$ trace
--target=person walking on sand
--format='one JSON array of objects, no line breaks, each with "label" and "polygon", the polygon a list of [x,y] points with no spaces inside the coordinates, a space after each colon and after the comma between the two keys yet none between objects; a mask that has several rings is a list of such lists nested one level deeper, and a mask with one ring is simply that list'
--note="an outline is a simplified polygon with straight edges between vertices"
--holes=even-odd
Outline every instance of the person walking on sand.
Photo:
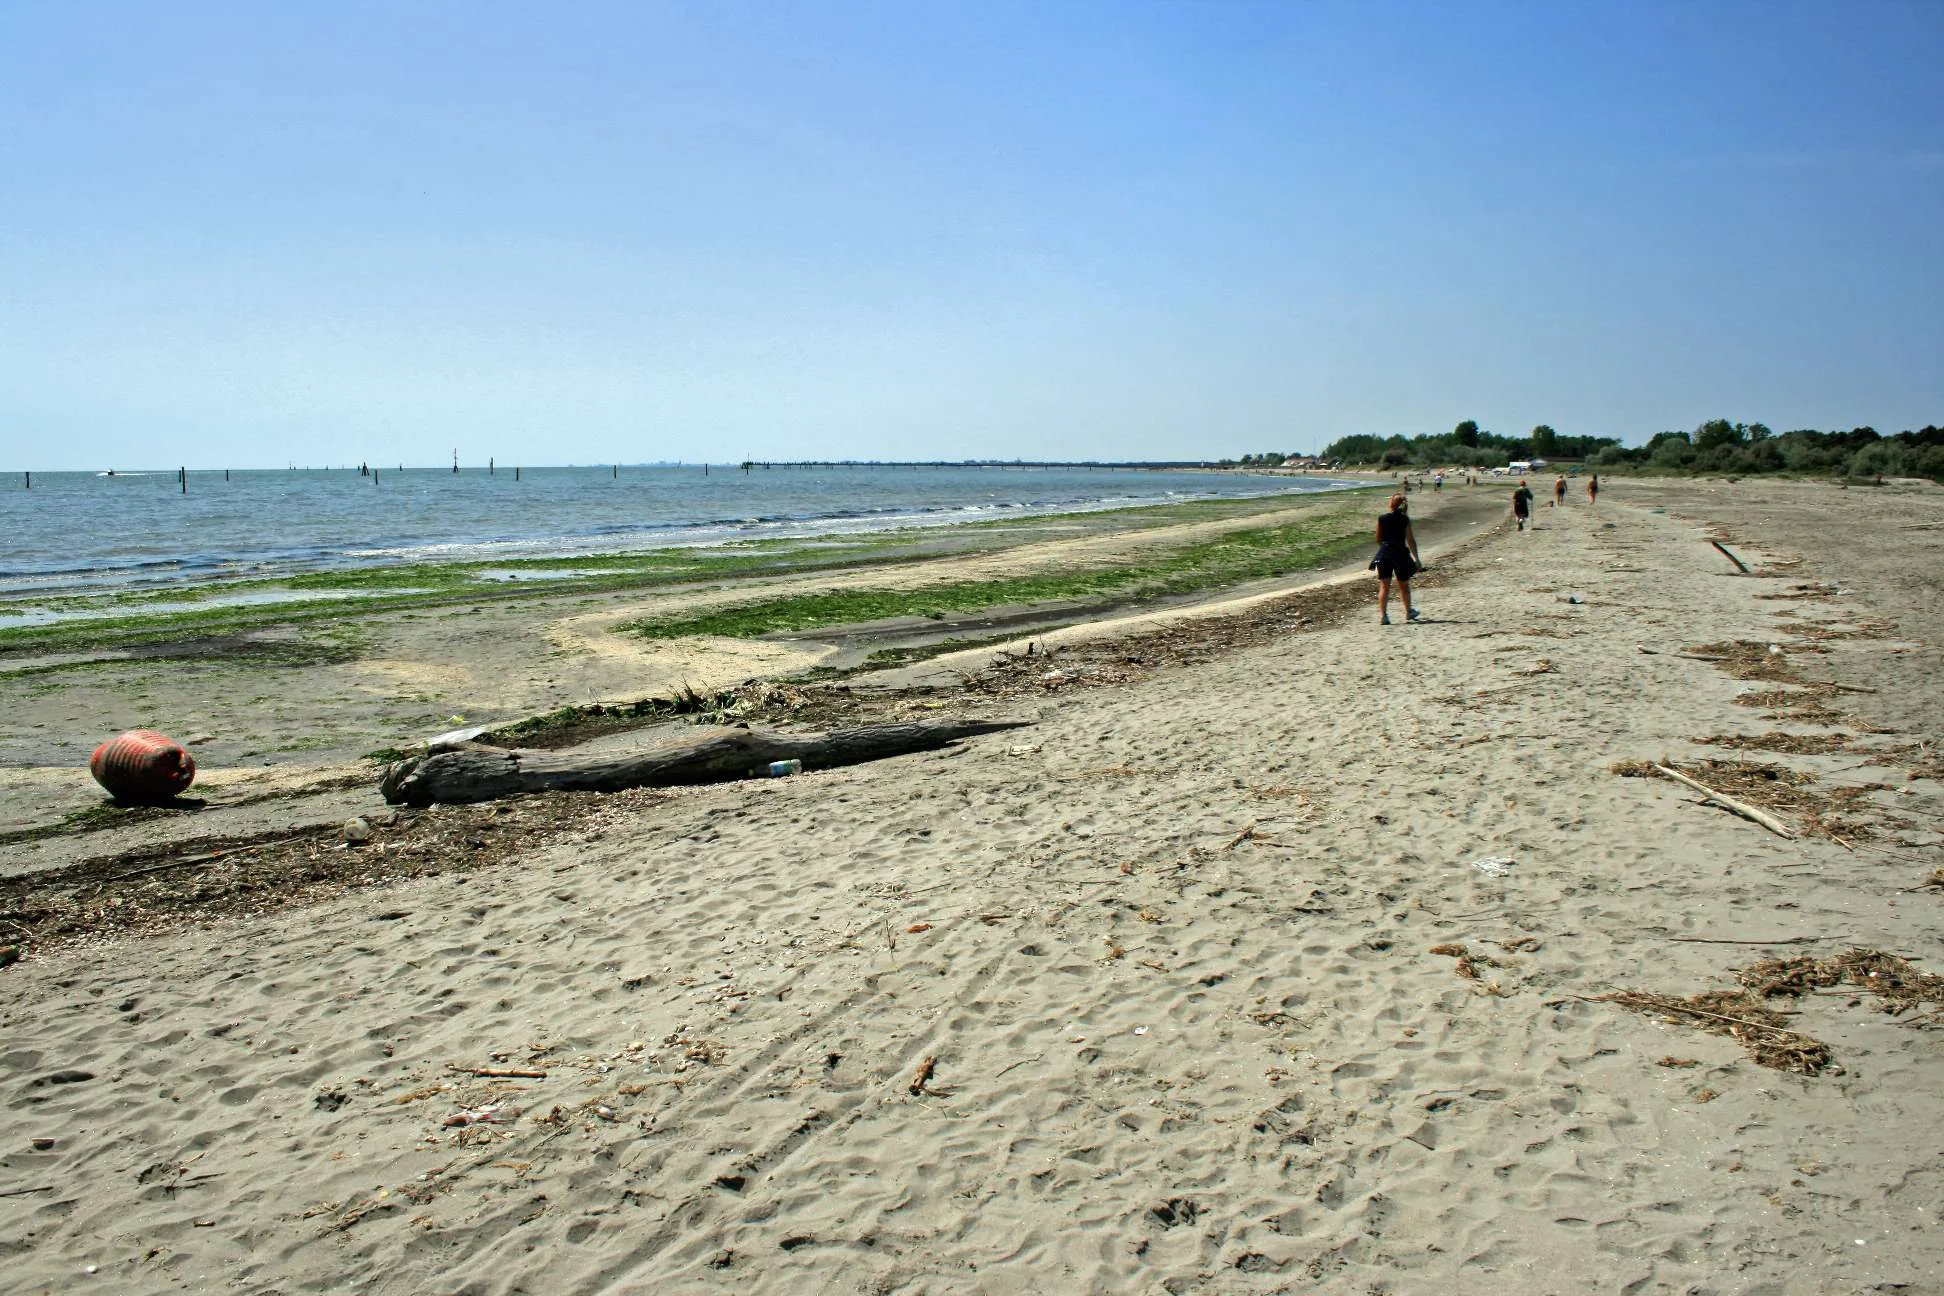
[{"label": "person walking on sand", "polygon": [[1599,488],[1599,480],[1596,472],[1588,478],[1587,491],[1590,505],[1596,505]]},{"label": "person walking on sand", "polygon": [[1380,624],[1391,624],[1387,609],[1393,579],[1398,584],[1407,621],[1417,621],[1422,613],[1412,605],[1409,581],[1422,567],[1408,513],[1408,501],[1404,494],[1397,494],[1389,502],[1389,511],[1378,518],[1376,526],[1377,551],[1370,565],[1377,573],[1380,583]]},{"label": "person walking on sand", "polygon": [[1559,507],[1563,505],[1567,490],[1567,481],[1563,474],[1556,477],[1554,506]]},{"label": "person walking on sand", "polygon": [[1522,478],[1512,496],[1512,509],[1519,531],[1525,530],[1529,520],[1534,496],[1527,484],[1526,480]]}]

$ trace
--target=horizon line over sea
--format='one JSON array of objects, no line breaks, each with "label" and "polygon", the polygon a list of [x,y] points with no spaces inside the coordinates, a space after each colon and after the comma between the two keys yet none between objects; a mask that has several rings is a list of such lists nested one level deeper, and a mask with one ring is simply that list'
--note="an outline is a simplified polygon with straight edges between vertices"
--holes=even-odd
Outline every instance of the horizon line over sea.
[{"label": "horizon line over sea", "polygon": [[[431,464],[384,461],[375,468],[394,473],[447,473],[532,471],[638,469],[698,469],[740,471],[807,468],[958,469],[1108,469],[1120,471],[1238,471],[1235,460],[1195,459],[1160,460],[889,459],[825,458],[791,459],[596,461],[551,464],[522,461],[499,465],[494,455],[483,463],[451,461]],[[368,460],[357,463],[288,463],[283,467],[252,465],[187,466],[161,467],[151,466],[49,469],[14,466],[0,471],[18,477],[50,477],[63,475],[134,476],[203,477],[238,472],[326,473],[345,472],[362,475],[373,466]]]},{"label": "horizon line over sea", "polygon": [[0,491],[0,598],[8,601],[194,585],[200,582],[287,577],[317,571],[410,563],[562,558],[765,539],[804,539],[1025,516],[1342,489],[1353,482],[1196,468],[918,463],[906,465],[807,465],[781,469],[715,465],[379,468],[367,476],[359,468],[78,471],[33,474]]}]

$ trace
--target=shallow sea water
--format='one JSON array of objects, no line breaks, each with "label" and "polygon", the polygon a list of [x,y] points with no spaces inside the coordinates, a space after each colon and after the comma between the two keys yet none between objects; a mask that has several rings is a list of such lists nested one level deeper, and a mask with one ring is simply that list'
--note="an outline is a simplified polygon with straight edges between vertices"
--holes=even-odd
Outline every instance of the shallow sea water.
[{"label": "shallow sea water", "polygon": [[761,539],[840,535],[1013,516],[1330,489],[1328,480],[1160,470],[886,467],[742,470],[722,467],[535,468],[461,471],[379,466],[375,480],[354,470],[189,472],[186,493],[175,473],[36,473],[29,489],[18,476],[0,488],[0,603],[389,564],[554,558]]}]

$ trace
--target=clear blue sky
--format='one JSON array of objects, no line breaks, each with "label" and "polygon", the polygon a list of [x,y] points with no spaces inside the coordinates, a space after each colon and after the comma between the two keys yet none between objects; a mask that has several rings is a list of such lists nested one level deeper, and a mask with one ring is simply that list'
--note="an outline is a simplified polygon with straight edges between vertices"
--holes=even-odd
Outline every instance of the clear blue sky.
[{"label": "clear blue sky", "polygon": [[824,457],[1180,457],[1316,447],[1343,433],[1441,431],[1468,416],[1493,429],[1643,437],[1719,415],[1790,427],[1916,427],[1944,416],[1944,3],[1216,3],[573,3],[125,3],[7,0],[0,7],[0,465],[25,468],[443,460],[456,445],[468,463]]}]

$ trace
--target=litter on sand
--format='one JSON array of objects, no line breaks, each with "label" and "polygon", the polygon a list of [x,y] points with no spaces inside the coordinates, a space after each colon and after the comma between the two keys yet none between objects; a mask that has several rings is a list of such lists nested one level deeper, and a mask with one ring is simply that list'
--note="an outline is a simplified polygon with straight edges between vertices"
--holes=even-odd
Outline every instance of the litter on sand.
[{"label": "litter on sand", "polygon": [[1489,876],[1500,877],[1508,875],[1516,865],[1516,861],[1511,857],[1501,856],[1489,856],[1471,862],[1471,867],[1475,868]]}]

